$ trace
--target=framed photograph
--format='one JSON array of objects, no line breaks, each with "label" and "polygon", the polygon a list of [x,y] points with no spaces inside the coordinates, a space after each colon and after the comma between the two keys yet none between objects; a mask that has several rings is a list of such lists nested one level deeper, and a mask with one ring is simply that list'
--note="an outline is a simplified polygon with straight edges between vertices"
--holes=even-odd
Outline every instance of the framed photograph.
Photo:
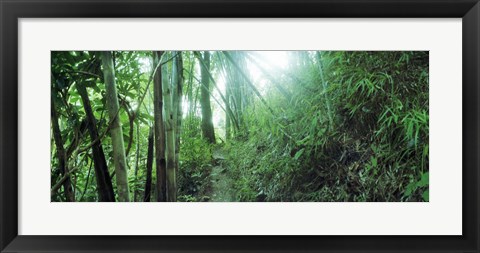
[{"label": "framed photograph", "polygon": [[104,251],[151,252],[270,252],[274,251],[315,252],[479,252],[479,174],[478,161],[480,6],[477,0],[353,1],[293,0],[253,1],[198,1],[130,0],[118,1],[62,0],[14,1],[0,0],[1,23],[0,144],[0,252],[100,252]]}]

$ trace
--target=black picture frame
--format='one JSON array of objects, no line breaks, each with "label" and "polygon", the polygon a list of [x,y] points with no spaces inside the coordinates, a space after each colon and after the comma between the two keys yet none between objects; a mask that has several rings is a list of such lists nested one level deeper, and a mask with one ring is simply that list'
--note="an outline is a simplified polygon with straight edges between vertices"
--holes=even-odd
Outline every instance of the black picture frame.
[{"label": "black picture frame", "polygon": [[[480,29],[480,5],[477,0],[258,0],[122,0],[114,1],[98,0],[0,0],[1,33],[0,96],[0,252],[184,252],[188,251],[209,252],[269,252],[274,251],[307,252],[479,252],[479,154],[479,111]],[[18,235],[18,126],[18,18],[36,18],[75,17],[141,18],[154,17],[212,17],[273,18],[278,17],[321,18],[330,17],[435,18],[462,18],[463,76],[462,90],[463,142],[463,210],[463,236],[24,236]]]}]

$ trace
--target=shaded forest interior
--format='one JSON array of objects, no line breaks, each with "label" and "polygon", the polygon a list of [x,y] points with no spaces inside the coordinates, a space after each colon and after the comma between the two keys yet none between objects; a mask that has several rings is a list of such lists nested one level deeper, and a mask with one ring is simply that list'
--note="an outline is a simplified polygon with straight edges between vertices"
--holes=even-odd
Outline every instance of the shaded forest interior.
[{"label": "shaded forest interior", "polygon": [[176,202],[234,202],[238,201],[253,202],[334,201],[338,202],[383,201],[429,201],[429,53],[425,51],[152,51],[52,51],[51,57],[51,200],[55,202]]}]

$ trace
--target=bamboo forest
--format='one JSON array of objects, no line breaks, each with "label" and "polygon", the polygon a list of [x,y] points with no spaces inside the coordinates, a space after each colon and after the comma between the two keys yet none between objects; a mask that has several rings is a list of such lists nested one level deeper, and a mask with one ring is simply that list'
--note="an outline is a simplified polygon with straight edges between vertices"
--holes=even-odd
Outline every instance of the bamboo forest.
[{"label": "bamboo forest", "polygon": [[429,202],[429,51],[51,51],[51,202]]}]

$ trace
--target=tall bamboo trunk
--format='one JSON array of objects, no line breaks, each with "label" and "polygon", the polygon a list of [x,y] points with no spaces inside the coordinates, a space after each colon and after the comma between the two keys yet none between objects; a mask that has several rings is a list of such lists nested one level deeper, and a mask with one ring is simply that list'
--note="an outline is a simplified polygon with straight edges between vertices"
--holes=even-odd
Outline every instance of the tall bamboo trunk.
[{"label": "tall bamboo trunk", "polygon": [[110,129],[109,131],[111,136],[113,151],[113,158],[115,169],[118,196],[118,200],[122,202],[129,202],[129,191],[127,169],[122,127],[121,128],[119,117],[119,105],[117,95],[114,69],[113,64],[112,55],[110,51],[104,51],[101,53],[102,59],[102,65],[106,90],[106,101],[107,109],[110,121]]},{"label": "tall bamboo trunk", "polygon": [[[155,138],[154,143],[155,147],[156,179],[156,200],[159,202],[163,202],[167,201],[166,180],[166,170],[165,147],[165,127],[163,113],[163,99],[162,92],[163,94],[162,79],[162,71],[158,70],[155,74],[154,79],[154,136]],[[162,57],[161,57],[164,52],[158,51],[154,53],[154,67],[158,64]]]},{"label": "tall bamboo trunk", "polygon": [[210,96],[209,87],[210,79],[208,75],[209,70],[210,66],[210,53],[207,51],[204,52],[203,63],[205,64],[201,64],[201,80],[202,84],[201,91],[201,98],[200,100],[202,112],[202,132],[205,139],[210,143],[215,143],[215,138],[210,101]]},{"label": "tall bamboo trunk", "polygon": [[239,67],[234,67],[236,66],[234,62],[236,62],[237,58],[237,52],[232,52],[231,56],[226,54],[225,55],[230,62],[231,66],[231,71],[233,80],[232,85],[232,93],[233,103],[235,110],[236,116],[239,122],[239,134],[245,131],[245,128],[243,116],[242,95],[242,91],[241,87],[243,82],[243,79],[239,73]]},{"label": "tall bamboo trunk", "polygon": [[183,83],[184,82],[183,73],[183,61],[181,52],[175,57],[174,62],[174,72],[173,74],[177,77],[176,82],[172,85],[175,85],[174,93],[175,125],[175,174],[178,175],[179,165],[180,139],[183,113],[182,108]]},{"label": "tall bamboo trunk", "polygon": [[[231,120],[230,115],[227,110],[225,113],[225,137],[226,141],[230,140],[231,134]],[[226,107],[230,107],[231,86],[231,85],[229,81],[228,80],[225,84],[226,87],[225,88]]]},{"label": "tall bamboo trunk", "polygon": [[193,53],[191,53],[190,62],[189,60],[190,65],[190,69],[188,71],[189,75],[188,84],[187,94],[188,98],[189,106],[187,114],[189,117],[195,114],[194,111],[194,105],[195,107],[193,92],[193,72],[195,64],[195,58]]},{"label": "tall bamboo trunk", "polygon": [[[140,133],[140,128],[138,120],[137,119],[136,126],[136,147],[135,162],[134,177],[134,181],[135,183],[133,187],[133,201],[136,202],[137,200],[138,191],[137,188],[136,183],[138,178],[138,174],[140,154],[140,137],[139,139]],[[137,93],[140,94],[140,93],[141,92]]]},{"label": "tall bamboo trunk", "polygon": [[88,129],[90,136],[91,141],[96,143],[92,146],[92,152],[93,156],[95,173],[97,185],[99,201],[104,202],[113,202],[115,201],[112,183],[111,180],[106,162],[104,153],[101,144],[96,126],[96,120],[93,113],[87,91],[85,86],[80,82],[75,85],[81,97],[86,116]]},{"label": "tall bamboo trunk", "polygon": [[[212,92],[211,93],[210,88],[205,86],[201,80],[200,82],[202,87],[209,92],[209,96],[215,100],[222,110],[228,114],[229,114],[230,118],[234,124],[234,125],[238,130],[238,123],[234,114],[230,107],[229,103],[225,97],[222,92],[218,87],[214,78],[210,72],[211,71],[205,71],[204,73],[208,76],[209,80],[213,85],[213,86],[217,91],[221,98],[223,102],[223,106],[215,97],[211,96]],[[204,69],[209,70],[209,65],[211,64],[206,64],[203,59],[199,53],[195,53],[198,58],[200,62],[201,67],[206,68]]]},{"label": "tall bamboo trunk", "polygon": [[163,94],[165,117],[165,136],[166,158],[167,196],[167,201],[172,202],[176,202],[176,186],[175,163],[175,132],[174,125],[175,127],[174,114],[173,93],[172,86],[167,75],[168,71],[168,67],[166,63],[162,67],[162,80]]},{"label": "tall bamboo trunk", "polygon": [[75,198],[71,184],[70,176],[68,174],[67,162],[66,153],[64,147],[63,139],[61,135],[60,128],[58,122],[58,118],[54,101],[52,96],[51,103],[51,117],[53,133],[54,140],[56,147],[56,154],[57,156],[59,169],[62,175],[67,176],[63,183],[65,198],[67,202],[74,202]]},{"label": "tall bamboo trunk", "polygon": [[152,173],[153,153],[153,128],[150,128],[148,140],[147,160],[146,167],[146,180],[144,194],[144,202],[150,202],[151,196]]},{"label": "tall bamboo trunk", "polygon": [[[275,114],[273,110],[268,104],[261,94],[255,86],[250,80],[242,67],[238,65],[232,57],[228,52],[224,52],[224,54],[229,61],[230,61],[233,66],[238,72],[238,73],[242,78],[244,82],[248,85],[255,94],[265,106],[274,116]],[[242,106],[237,107],[241,109],[245,108]],[[241,101],[243,99],[239,98],[240,102]],[[241,92],[239,92],[239,94],[244,94]],[[242,90],[241,87],[238,89]]]}]

